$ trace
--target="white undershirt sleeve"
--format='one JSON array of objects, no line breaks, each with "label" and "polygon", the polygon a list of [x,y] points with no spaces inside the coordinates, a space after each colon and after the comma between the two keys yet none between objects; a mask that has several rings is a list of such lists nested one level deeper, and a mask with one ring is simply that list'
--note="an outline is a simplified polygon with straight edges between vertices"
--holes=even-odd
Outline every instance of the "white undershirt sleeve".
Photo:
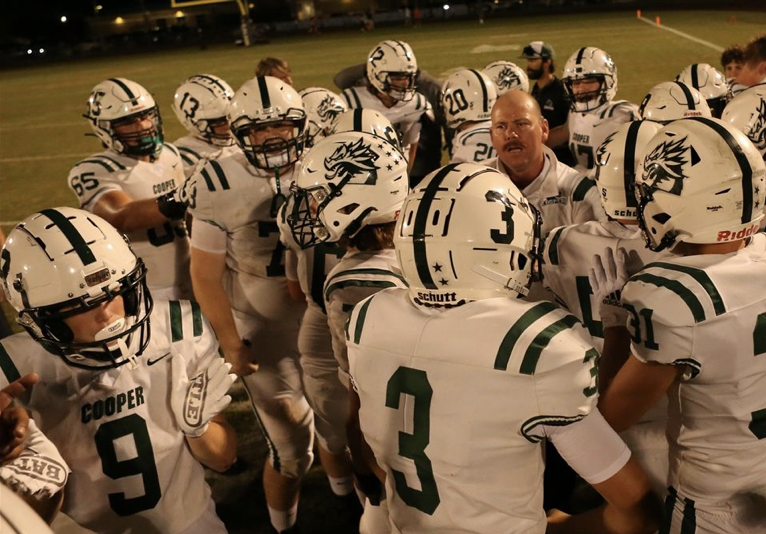
[{"label": "white undershirt sleeve", "polygon": [[191,243],[192,247],[209,253],[220,254],[226,252],[227,236],[226,231],[217,226],[202,220],[195,218],[193,222],[193,229],[191,239]]}]

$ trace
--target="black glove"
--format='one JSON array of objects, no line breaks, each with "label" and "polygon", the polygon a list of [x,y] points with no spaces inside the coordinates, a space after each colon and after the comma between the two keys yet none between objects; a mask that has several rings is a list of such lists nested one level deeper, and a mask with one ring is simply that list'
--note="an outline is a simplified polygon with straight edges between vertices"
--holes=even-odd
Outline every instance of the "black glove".
[{"label": "black glove", "polygon": [[369,500],[372,505],[379,507],[382,495],[382,485],[379,479],[373,474],[361,474],[355,471],[353,473],[356,485],[356,486]]},{"label": "black glove", "polygon": [[176,192],[175,190],[160,196],[156,199],[160,213],[169,219],[174,220],[183,218],[187,209],[187,204],[181,201],[176,198]]}]

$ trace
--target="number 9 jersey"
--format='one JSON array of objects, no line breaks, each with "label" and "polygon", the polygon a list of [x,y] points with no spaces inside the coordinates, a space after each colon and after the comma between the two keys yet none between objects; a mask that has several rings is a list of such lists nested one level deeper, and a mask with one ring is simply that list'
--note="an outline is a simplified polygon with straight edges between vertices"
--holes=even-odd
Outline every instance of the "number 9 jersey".
[{"label": "number 9 jersey", "polygon": [[[112,191],[121,191],[134,200],[151,199],[170,192],[184,184],[184,171],[182,161],[176,148],[166,142],[155,162],[146,162],[111,151],[106,151],[89,157],[77,163],[68,174],[68,185],[77,197],[80,208],[92,212],[95,206],[103,195]],[[126,233],[137,256],[142,258],[148,269],[148,285],[154,296],[177,298],[181,297],[188,298],[192,295],[189,271],[189,242],[184,221],[168,221],[155,228],[137,230]]]}]

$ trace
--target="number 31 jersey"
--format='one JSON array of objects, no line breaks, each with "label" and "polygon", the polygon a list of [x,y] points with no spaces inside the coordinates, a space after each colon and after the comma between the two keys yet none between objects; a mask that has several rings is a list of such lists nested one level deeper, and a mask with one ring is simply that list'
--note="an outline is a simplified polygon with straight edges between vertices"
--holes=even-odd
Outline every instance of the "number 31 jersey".
[{"label": "number 31 jersey", "polygon": [[213,330],[201,313],[198,305],[189,301],[167,301],[157,300],[152,311],[150,344],[139,359],[140,366],[131,370],[128,365],[100,373],[71,367],[58,357],[47,352],[25,332],[3,339],[0,345],[0,388],[28,372],[38,372],[41,381],[20,399],[23,405],[32,411],[40,429],[56,446],[72,471],[67,484],[63,511],[79,524],[101,534],[152,532],[171,534],[182,532],[204,514],[211,503],[210,490],[205,480],[203,467],[193,456],[171,410],[170,395],[174,386],[170,361],[177,354],[184,354],[189,376],[208,365],[212,358],[219,357]]},{"label": "number 31 jersey", "polygon": [[[174,145],[166,144],[155,162],[146,162],[107,151],[89,157],[74,166],[68,175],[68,185],[77,197],[81,208],[92,212],[99,199],[105,194],[112,191],[122,191],[132,199],[137,200],[151,199],[170,192],[184,183],[183,164]],[[147,279],[149,287],[155,291],[166,290],[174,297],[192,295],[189,271],[189,241],[183,220],[168,222],[155,228],[135,230],[127,234],[136,255],[142,258],[148,269]]]},{"label": "number 31 jersey", "polygon": [[390,519],[401,533],[446,532],[524,534],[545,532],[546,522],[543,507],[543,459],[541,444],[546,426],[571,424],[580,420],[596,406],[598,352],[592,348],[579,321],[548,301],[535,304],[508,298],[485,299],[446,310],[423,309],[412,304],[407,289],[387,289],[357,304],[349,319],[347,336],[351,378],[361,400],[360,427],[380,466],[387,472],[386,488]]}]

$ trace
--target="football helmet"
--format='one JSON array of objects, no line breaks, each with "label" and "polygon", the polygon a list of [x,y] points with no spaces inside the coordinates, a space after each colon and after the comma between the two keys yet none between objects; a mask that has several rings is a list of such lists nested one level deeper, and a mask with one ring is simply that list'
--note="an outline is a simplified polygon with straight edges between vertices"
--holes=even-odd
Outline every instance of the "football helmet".
[{"label": "football helmet", "polygon": [[[416,89],[417,61],[410,45],[405,42],[396,40],[386,40],[377,44],[368,56],[366,71],[368,81],[375,89],[390,96],[398,101],[409,101],[414,97]],[[391,83],[390,76],[400,76],[405,78],[409,81],[407,86],[403,87]]]},{"label": "football helmet", "polygon": [[489,77],[481,72],[473,69],[465,69],[454,73],[447,78],[442,87],[441,101],[448,127],[455,129],[461,124],[468,121],[486,121],[491,119],[491,110],[497,99],[497,90]]},{"label": "football helmet", "polygon": [[651,138],[662,128],[661,124],[650,121],[633,121],[621,125],[616,131],[609,135],[601,146],[596,151],[594,178],[600,194],[601,203],[607,215],[613,219],[632,220],[637,220],[637,202],[634,194],[636,170],[640,167],[644,148]]},{"label": "football helmet", "polygon": [[[106,147],[120,154],[132,157],[145,156],[156,158],[162,150],[164,138],[161,115],[153,97],[138,83],[122,78],[111,78],[103,81],[94,87],[88,99],[86,113],[82,116],[88,120],[95,134]],[[119,133],[114,129],[134,122],[138,119],[142,120],[149,119],[151,126],[129,133]]]},{"label": "football helmet", "polygon": [[[573,112],[586,112],[597,108],[604,104],[613,100],[617,91],[617,69],[611,57],[603,50],[593,47],[584,47],[570,56],[565,65],[562,79],[570,99],[570,107]],[[580,93],[576,98],[573,88],[573,81],[595,78],[601,83],[598,90],[586,93]]]},{"label": "football helmet", "polygon": [[639,109],[642,119],[657,122],[663,124],[679,119],[691,117],[711,117],[711,111],[702,95],[696,89],[676,80],[675,82],[663,82],[654,86],[644,98]]},{"label": "football helmet", "polygon": [[479,299],[525,295],[539,259],[541,216],[508,178],[497,170],[476,163],[453,163],[432,172],[407,197],[395,229],[394,240],[397,257],[415,303],[426,306],[452,306]]},{"label": "football helmet", "polygon": [[[149,318],[153,304],[146,283],[146,268],[142,260],[135,255],[125,238],[103,219],[86,211],[65,207],[43,210],[28,217],[11,231],[0,256],[0,278],[7,300],[18,313],[17,322],[50,353],[60,356],[70,366],[94,370],[118,367],[141,355],[149,342],[150,332]],[[65,319],[91,310],[118,296],[122,296],[125,315],[97,332],[92,342],[75,341],[75,334],[66,323]]]},{"label": "football helmet", "polygon": [[392,222],[396,219],[408,190],[407,163],[400,152],[387,142],[371,134],[362,132],[347,132],[334,134],[319,141],[309,152],[303,162],[292,188],[294,199],[292,212],[286,217],[296,242],[303,248],[309,248],[323,242],[337,242],[345,235],[353,237],[365,226]]},{"label": "football helmet", "polygon": [[636,195],[639,205],[639,222],[649,249],[658,251],[675,246],[678,242],[714,244],[740,240],[758,231],[760,222],[764,216],[763,209],[766,190],[766,168],[760,154],[742,132],[718,119],[698,117],[674,121],[661,129],[649,142],[645,149],[641,175],[636,177]]},{"label": "football helmet", "polygon": [[524,69],[509,61],[499,60],[486,65],[481,71],[490,78],[496,87],[497,95],[500,96],[511,90],[529,91],[529,82],[527,74]]},{"label": "football helmet", "polygon": [[686,67],[682,70],[676,78],[676,80],[685,84],[698,90],[709,106],[712,116],[719,119],[728,101],[729,95],[729,89],[724,75],[719,71],[707,63],[702,64],[693,64]]},{"label": "football helmet", "polygon": [[[300,95],[289,85],[276,78],[268,76],[258,76],[244,83],[234,95],[230,105],[228,118],[235,140],[253,166],[264,169],[278,169],[290,166],[299,160],[303,152],[306,135],[306,113]],[[292,126],[291,138],[285,139],[276,134],[257,145],[253,140],[251,134],[262,129],[287,124]]]},{"label": "football helmet", "polygon": [[227,124],[227,116],[230,103],[235,91],[222,79],[212,75],[202,74],[190,77],[179,86],[174,95],[174,102],[172,107],[179,121],[190,133],[216,146],[224,147],[234,145],[234,140],[229,130],[225,134],[215,133],[215,127],[222,124]]},{"label": "football helmet", "polygon": [[399,137],[391,122],[382,114],[378,111],[367,108],[357,108],[340,113],[334,128],[333,133],[337,133],[354,131],[359,132],[366,132],[382,138],[386,140],[393,145],[401,152],[403,151]]},{"label": "football helmet", "polygon": [[727,104],[721,117],[723,121],[732,125],[737,129],[743,132],[754,145],[764,159],[766,159],[766,84],[759,84],[742,92]]},{"label": "football helmet", "polygon": [[348,109],[340,96],[335,93],[326,89],[318,87],[310,87],[299,92],[307,115],[307,128],[306,147],[310,148],[322,138],[328,135],[333,129],[339,115]]}]

